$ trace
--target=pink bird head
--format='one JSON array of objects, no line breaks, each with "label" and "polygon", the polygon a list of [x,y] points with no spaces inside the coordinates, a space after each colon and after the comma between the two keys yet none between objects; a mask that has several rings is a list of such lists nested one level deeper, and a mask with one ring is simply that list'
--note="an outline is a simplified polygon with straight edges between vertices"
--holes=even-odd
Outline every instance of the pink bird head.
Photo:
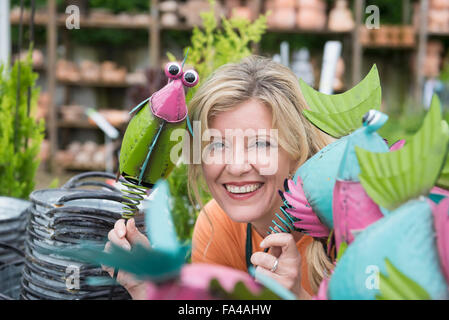
[{"label": "pink bird head", "polygon": [[166,64],[165,71],[166,74],[169,78],[169,83],[161,89],[152,95],[150,100],[151,110],[155,116],[163,119],[168,122],[173,123],[183,121],[187,115],[187,108],[185,98],[184,86],[189,87],[193,87],[198,83],[199,79],[198,73],[193,70],[182,71],[182,65],[175,62]]}]

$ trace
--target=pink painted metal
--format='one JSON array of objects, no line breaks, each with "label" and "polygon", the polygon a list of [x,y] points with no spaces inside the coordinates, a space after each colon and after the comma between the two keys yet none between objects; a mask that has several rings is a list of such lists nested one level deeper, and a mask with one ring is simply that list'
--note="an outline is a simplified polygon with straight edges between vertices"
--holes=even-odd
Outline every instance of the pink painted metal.
[{"label": "pink painted metal", "polygon": [[294,181],[289,179],[287,183],[288,183],[289,192],[285,192],[283,193],[286,200],[288,201],[289,205],[293,207],[292,209],[286,209],[286,212],[296,218],[302,220],[293,223],[294,227],[304,230],[309,236],[320,238],[329,236],[329,230],[319,219],[313,211],[304,193],[302,185],[302,181],[299,175],[296,185]]},{"label": "pink painted metal", "polygon": [[395,151],[400,149],[404,146],[406,141],[404,140],[399,140],[393,144],[390,148],[389,150],[391,151]]},{"label": "pink painted metal", "polygon": [[365,229],[367,227],[384,216],[380,210],[380,209],[366,193],[361,184],[358,182],[343,181],[337,180],[335,186],[333,194],[333,219],[336,245],[338,251],[343,240],[349,245],[355,238],[354,234]]},{"label": "pink painted metal", "polygon": [[179,278],[173,282],[166,283],[160,286],[150,283],[148,285],[148,299],[153,300],[209,300],[214,298],[209,292],[209,285],[211,280],[215,278],[226,291],[231,292],[239,281],[243,282],[250,291],[256,294],[260,292],[261,286],[256,283],[248,273],[238,270],[223,266],[199,263],[185,265],[182,269]]},{"label": "pink painted metal", "polygon": [[151,106],[151,110],[157,117],[161,118],[170,123],[174,123],[182,121],[186,118],[187,114],[187,107],[185,102],[185,98],[184,87],[181,79],[176,79],[167,84],[167,85],[157,92],[152,95],[150,102]]},{"label": "pink painted metal", "polygon": [[439,254],[440,262],[444,276],[449,286],[449,198],[445,198],[435,207],[433,209],[434,223],[436,234],[437,249]]}]

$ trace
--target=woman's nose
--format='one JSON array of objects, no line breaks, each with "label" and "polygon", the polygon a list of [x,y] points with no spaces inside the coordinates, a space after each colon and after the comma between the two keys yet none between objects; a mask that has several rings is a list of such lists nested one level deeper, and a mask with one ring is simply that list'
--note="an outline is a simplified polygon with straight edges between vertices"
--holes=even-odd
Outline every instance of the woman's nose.
[{"label": "woman's nose", "polygon": [[227,172],[235,176],[240,176],[245,174],[252,170],[252,167],[248,160],[248,158],[245,152],[234,152],[231,161],[226,161],[226,168]]}]

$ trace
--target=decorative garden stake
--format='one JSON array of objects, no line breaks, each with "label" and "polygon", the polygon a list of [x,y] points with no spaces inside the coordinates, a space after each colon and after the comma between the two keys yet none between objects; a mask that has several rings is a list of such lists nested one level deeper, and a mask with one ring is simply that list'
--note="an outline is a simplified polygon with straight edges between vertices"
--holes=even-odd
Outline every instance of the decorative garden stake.
[{"label": "decorative garden stake", "polygon": [[[125,202],[123,217],[127,220],[133,216],[147,189],[152,188],[158,179],[166,179],[175,165],[174,160],[170,158],[172,149],[178,142],[171,139],[172,132],[176,129],[185,129],[187,124],[191,133],[193,134],[188,118],[184,87],[194,87],[199,81],[198,73],[193,70],[182,71],[187,57],[187,53],[181,65],[175,62],[168,63],[165,68],[165,73],[169,79],[168,84],[132,109],[130,113],[134,115],[127,128],[122,143],[119,160],[119,170],[117,177],[121,175],[129,182],[124,184],[127,189],[122,190],[129,201]],[[118,272],[117,268],[114,273],[114,279],[116,279]]]}]

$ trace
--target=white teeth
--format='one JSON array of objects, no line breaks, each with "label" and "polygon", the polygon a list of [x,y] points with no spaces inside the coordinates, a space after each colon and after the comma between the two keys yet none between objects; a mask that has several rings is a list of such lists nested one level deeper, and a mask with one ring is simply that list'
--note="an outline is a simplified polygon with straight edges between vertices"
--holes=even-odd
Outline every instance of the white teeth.
[{"label": "white teeth", "polygon": [[236,193],[238,194],[252,192],[260,188],[263,185],[260,183],[256,183],[258,184],[251,184],[243,186],[238,186],[228,185],[226,184],[225,186],[228,191],[232,193]]}]

